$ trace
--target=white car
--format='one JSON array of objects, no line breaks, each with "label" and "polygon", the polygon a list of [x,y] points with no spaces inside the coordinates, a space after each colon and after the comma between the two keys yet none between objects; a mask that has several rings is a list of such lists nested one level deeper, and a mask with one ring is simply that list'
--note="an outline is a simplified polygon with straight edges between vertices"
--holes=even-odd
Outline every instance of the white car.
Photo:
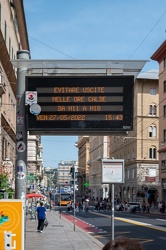
[{"label": "white car", "polygon": [[135,207],[138,207],[136,208],[140,207],[140,203],[138,202],[128,202],[127,211],[129,211]]}]

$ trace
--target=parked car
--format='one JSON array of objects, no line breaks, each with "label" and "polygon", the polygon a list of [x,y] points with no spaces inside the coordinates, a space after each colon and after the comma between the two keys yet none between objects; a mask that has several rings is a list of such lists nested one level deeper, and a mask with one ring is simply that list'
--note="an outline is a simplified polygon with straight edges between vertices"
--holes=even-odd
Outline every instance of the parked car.
[{"label": "parked car", "polygon": [[140,211],[140,203],[138,202],[128,202],[127,211],[131,212]]}]

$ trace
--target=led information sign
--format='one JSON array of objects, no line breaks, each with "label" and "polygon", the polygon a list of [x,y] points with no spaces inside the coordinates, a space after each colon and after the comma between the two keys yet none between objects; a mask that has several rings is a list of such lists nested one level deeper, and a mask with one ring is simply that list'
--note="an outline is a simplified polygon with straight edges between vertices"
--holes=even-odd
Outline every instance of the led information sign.
[{"label": "led information sign", "polygon": [[27,121],[28,129],[31,134],[38,132],[40,134],[44,134],[48,132],[56,132],[61,134],[65,132],[69,134],[90,133],[117,131],[128,131],[133,129],[133,96],[134,76],[107,76],[89,77],[91,76],[83,77],[80,76],[76,77],[53,77],[26,77],[26,91],[37,93],[37,103],[41,108],[41,112],[36,116],[30,112],[27,106]]}]

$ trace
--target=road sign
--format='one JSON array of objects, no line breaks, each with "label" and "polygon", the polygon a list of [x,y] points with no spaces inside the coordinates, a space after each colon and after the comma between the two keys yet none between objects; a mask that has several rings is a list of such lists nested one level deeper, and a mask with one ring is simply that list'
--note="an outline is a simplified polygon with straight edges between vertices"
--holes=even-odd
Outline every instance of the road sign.
[{"label": "road sign", "polygon": [[102,159],[102,182],[103,184],[118,183],[124,183],[124,160],[122,159],[112,159],[114,160],[108,159]]},{"label": "road sign", "polygon": [[14,200],[0,200],[0,249],[7,249],[12,250],[10,249],[24,250],[24,216],[23,205],[24,201],[22,200],[16,199]]}]

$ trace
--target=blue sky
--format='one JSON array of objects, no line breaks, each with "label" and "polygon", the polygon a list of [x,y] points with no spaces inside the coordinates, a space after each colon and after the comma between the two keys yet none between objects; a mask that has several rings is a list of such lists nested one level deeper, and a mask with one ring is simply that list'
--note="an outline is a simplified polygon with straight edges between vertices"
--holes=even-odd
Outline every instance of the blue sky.
[{"label": "blue sky", "polygon": [[[36,0],[24,0],[24,4],[31,55],[31,59],[84,59],[107,60],[116,59],[149,60],[144,67],[142,72],[153,69],[158,69],[158,62],[151,61],[150,57],[164,41],[166,38],[166,4],[165,0],[155,1],[157,0],[100,0]],[[44,167],[57,167],[58,162],[62,160],[77,160],[78,154],[77,148],[74,145],[77,140],[76,136],[53,136],[48,137],[42,137]]]}]

